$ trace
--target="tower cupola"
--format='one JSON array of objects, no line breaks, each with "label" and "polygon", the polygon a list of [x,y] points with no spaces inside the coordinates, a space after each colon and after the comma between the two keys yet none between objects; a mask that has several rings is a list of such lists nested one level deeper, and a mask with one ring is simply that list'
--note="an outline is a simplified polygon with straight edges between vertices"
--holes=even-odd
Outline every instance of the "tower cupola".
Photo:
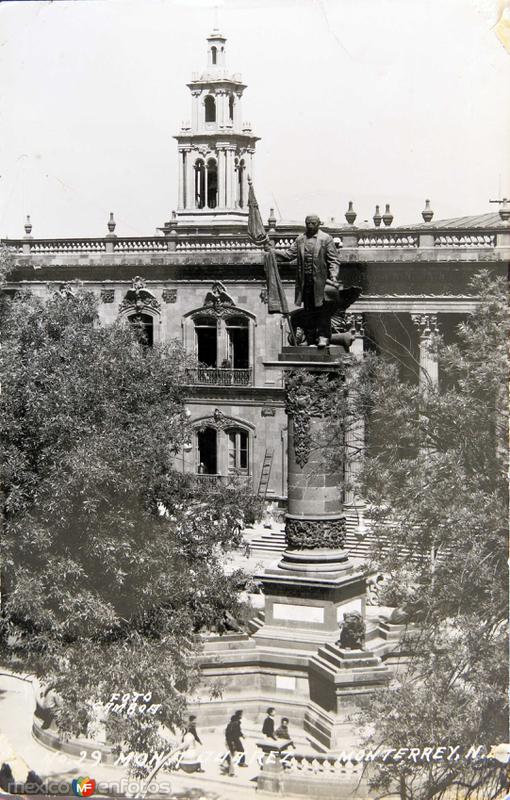
[{"label": "tower cupola", "polygon": [[246,87],[239,73],[228,72],[226,64],[226,39],[216,27],[207,39],[207,64],[203,73],[193,73],[191,82],[187,84],[191,94],[191,121],[184,124],[176,137],[178,144],[178,163],[179,191],[177,217],[184,223],[196,225],[246,221],[248,212],[247,202],[248,194],[247,176],[253,171],[253,158],[257,137],[253,135],[250,124],[242,120],[242,97]]},{"label": "tower cupola", "polygon": [[226,40],[216,27],[207,39],[208,47],[208,67],[222,69],[225,67],[225,48]]}]

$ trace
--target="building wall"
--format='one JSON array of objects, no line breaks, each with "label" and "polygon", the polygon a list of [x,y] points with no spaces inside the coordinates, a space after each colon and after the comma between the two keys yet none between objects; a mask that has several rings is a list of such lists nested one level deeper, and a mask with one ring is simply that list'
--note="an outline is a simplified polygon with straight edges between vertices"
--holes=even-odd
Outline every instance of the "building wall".
[{"label": "building wall", "polygon": [[[194,348],[193,314],[206,306],[208,314],[216,314],[221,326],[229,312],[243,314],[249,322],[252,377],[250,385],[223,385],[216,383],[190,385],[187,400],[192,422],[201,425],[206,417],[221,428],[226,422],[249,432],[250,472],[256,490],[266,450],[274,450],[268,494],[272,498],[286,495],[286,422],[281,371],[266,365],[276,360],[288,334],[282,316],[267,314],[263,257],[247,241],[244,227],[235,234],[215,232],[198,236],[184,232],[173,241],[171,235],[144,240],[118,240],[117,244],[103,240],[20,240],[5,243],[15,251],[17,266],[10,285],[12,289],[23,286],[41,296],[52,293],[64,283],[74,281],[98,295],[100,320],[110,325],[117,317],[137,275],[153,297],[155,307],[142,309],[153,316],[155,341],[179,340],[190,354]],[[362,285],[362,296],[349,310],[359,337],[352,349],[363,351],[363,333],[367,334],[364,346],[381,350],[398,359],[407,375],[419,380],[421,356],[428,354],[427,343],[431,327],[453,339],[456,326],[477,304],[469,280],[482,266],[494,274],[505,274],[510,250],[510,233],[498,223],[497,234],[487,235],[495,245],[460,249],[455,242],[450,246],[431,248],[427,239],[442,241],[442,232],[429,229],[414,249],[392,247],[400,235],[398,230],[380,231],[382,244],[366,250],[359,246],[365,234],[357,232],[358,247],[349,246],[353,232],[340,229],[336,233],[342,265],[340,275],[346,285]],[[282,264],[281,273],[290,309],[293,305],[295,265]],[[194,445],[177,460],[179,469],[196,470],[198,465]],[[282,234],[272,233],[278,247],[287,246],[299,231],[297,227]],[[220,450],[220,471],[227,469],[223,434]],[[212,287],[221,280],[222,290],[215,295]],[[170,250],[182,240],[183,251]],[[219,365],[226,353],[218,353]]]}]

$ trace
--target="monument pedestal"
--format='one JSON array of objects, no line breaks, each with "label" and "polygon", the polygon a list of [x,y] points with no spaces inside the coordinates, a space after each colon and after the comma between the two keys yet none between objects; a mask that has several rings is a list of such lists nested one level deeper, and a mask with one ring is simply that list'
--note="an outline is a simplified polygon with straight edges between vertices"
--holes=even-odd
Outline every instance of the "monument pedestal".
[{"label": "monument pedestal", "polygon": [[257,645],[304,650],[315,653],[320,646],[326,642],[335,643],[339,637],[339,625],[345,612],[357,610],[364,616],[366,587],[364,570],[356,566],[335,560],[336,553],[326,550],[313,552],[313,556],[300,552],[286,551],[281,561],[255,577],[262,583],[265,599],[265,615],[264,624],[253,637]]}]

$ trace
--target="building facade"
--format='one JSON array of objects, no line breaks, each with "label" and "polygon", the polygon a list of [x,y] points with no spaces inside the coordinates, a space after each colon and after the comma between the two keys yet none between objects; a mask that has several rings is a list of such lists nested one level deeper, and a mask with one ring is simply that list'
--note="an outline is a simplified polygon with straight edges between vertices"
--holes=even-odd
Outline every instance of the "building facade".
[{"label": "building facade", "polygon": [[[197,366],[188,371],[187,400],[194,432],[191,447],[179,457],[178,468],[217,482],[239,475],[268,498],[286,498],[286,421],[281,373],[264,365],[275,360],[287,336],[283,317],[268,314],[262,251],[254,246],[247,235],[247,176],[252,173],[257,138],[242,117],[241,103],[245,87],[240,76],[226,70],[226,39],[216,29],[207,40],[207,68],[189,83],[193,118],[176,134],[179,175],[177,208],[158,236],[118,237],[113,213],[104,237],[43,240],[33,235],[30,219],[26,220],[24,237],[4,241],[17,260],[9,288],[27,287],[43,296],[76,281],[98,295],[101,322],[109,324],[120,315],[142,326],[149,344],[177,338],[196,359]],[[373,226],[356,226],[356,213],[350,203],[345,223],[322,226],[335,240],[341,263],[340,277],[345,285],[360,284],[363,294],[349,310],[348,321],[356,337],[351,350],[361,356],[364,349],[374,348],[395,358],[408,379],[440,381],[441,373],[433,345],[436,334],[453,339],[456,325],[473,310],[477,300],[470,287],[470,278],[484,266],[495,274],[506,274],[510,252],[510,208],[503,202],[498,212],[437,222],[427,200],[420,223],[393,228],[391,210],[375,213]],[[275,248],[286,249],[303,227],[277,220],[271,209],[266,228]],[[280,269],[290,308],[293,304],[295,264],[285,264]],[[358,499],[352,491],[346,501],[355,505]]]}]

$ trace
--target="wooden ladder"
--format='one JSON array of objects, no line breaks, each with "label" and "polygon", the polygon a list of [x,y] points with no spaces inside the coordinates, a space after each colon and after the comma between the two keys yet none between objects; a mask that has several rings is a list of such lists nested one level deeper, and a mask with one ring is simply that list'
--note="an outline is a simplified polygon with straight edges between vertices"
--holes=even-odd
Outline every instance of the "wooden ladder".
[{"label": "wooden ladder", "polygon": [[267,491],[271,472],[273,457],[273,450],[271,447],[270,449],[266,449],[262,467],[260,477],[258,489],[258,495],[266,499]]}]

